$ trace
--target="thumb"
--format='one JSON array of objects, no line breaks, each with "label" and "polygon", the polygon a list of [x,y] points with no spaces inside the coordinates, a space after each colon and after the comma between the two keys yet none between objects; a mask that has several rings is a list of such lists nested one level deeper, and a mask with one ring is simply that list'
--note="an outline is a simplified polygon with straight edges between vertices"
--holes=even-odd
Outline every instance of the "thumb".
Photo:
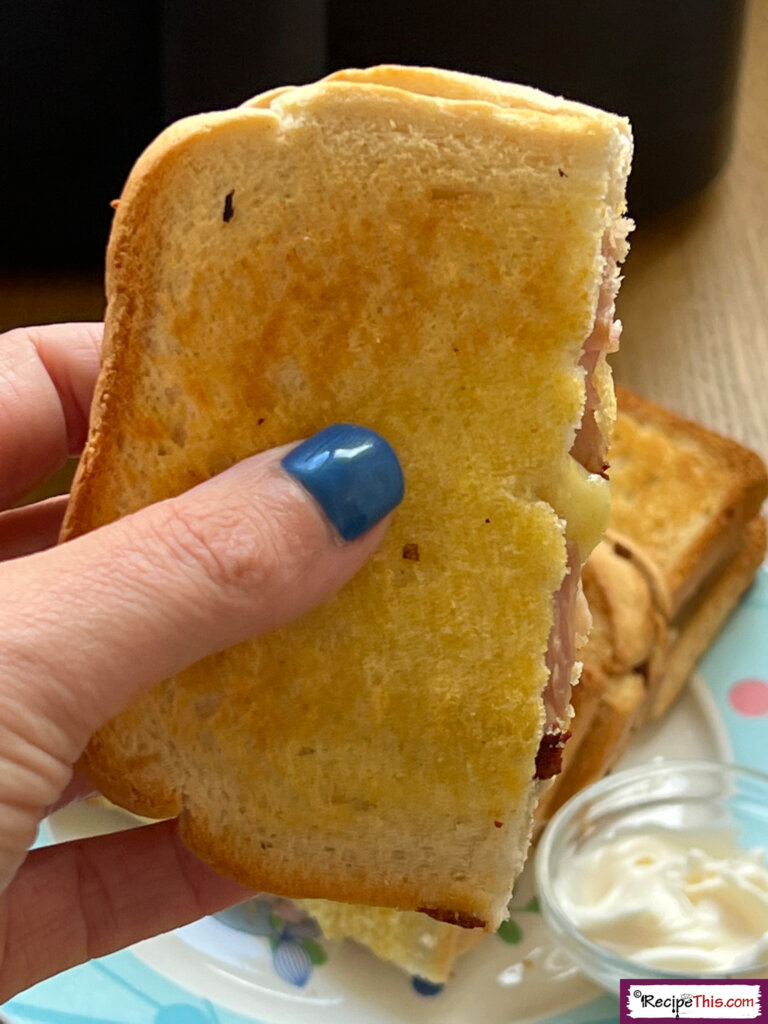
[{"label": "thumb", "polygon": [[403,477],[396,455],[384,439],[366,428],[342,425],[327,428],[295,448],[275,449],[250,458],[176,498],[161,502],[53,549],[5,564],[0,573],[0,633],[4,638],[0,695],[46,724],[46,752],[69,764],[79,755],[89,736],[140,692],[207,655],[281,625],[305,613],[335,593],[370,557],[385,533],[388,514],[403,497]]}]

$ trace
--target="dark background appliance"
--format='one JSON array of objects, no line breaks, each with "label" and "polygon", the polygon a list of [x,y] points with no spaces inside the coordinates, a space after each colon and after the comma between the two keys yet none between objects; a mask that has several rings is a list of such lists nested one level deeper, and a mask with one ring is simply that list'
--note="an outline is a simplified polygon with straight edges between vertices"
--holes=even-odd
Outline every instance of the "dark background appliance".
[{"label": "dark background appliance", "polygon": [[698,192],[722,168],[730,148],[745,0],[448,0],[63,0],[1,0],[0,19],[0,263],[3,267],[95,267],[102,263],[111,214],[110,207],[137,155],[165,125],[185,114],[231,106],[276,84],[309,82],[336,68],[387,62],[430,64],[526,83],[630,115],[636,134],[636,157],[630,192],[631,213],[641,220]]}]

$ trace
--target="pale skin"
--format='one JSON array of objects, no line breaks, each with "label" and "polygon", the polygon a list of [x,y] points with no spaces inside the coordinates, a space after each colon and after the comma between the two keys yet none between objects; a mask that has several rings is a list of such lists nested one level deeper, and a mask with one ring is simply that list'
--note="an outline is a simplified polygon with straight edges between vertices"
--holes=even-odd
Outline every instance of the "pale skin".
[{"label": "pale skin", "polygon": [[[354,542],[342,545],[310,497],[278,466],[284,448],[250,458],[192,491],[58,547],[56,543],[67,498],[54,498],[34,506],[0,512],[0,982],[0,1003],[46,976],[239,902],[251,895],[234,881],[220,877],[183,847],[173,821],[28,852],[47,810],[80,797],[92,787],[73,769],[91,734],[144,690],[208,654],[291,621],[332,595],[366,562],[384,536],[388,518]],[[99,360],[101,324],[70,324],[15,330],[0,336],[0,508],[6,509],[83,447]]]}]

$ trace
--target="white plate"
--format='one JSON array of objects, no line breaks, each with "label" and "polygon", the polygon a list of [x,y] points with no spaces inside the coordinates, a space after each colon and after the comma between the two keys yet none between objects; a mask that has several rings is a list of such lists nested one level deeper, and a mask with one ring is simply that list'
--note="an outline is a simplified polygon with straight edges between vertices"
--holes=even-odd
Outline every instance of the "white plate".
[{"label": "white plate", "polygon": [[[536,909],[528,871],[517,886],[511,922],[502,936],[489,936],[480,947],[459,960],[454,977],[442,988],[420,983],[351,943],[331,943],[319,937],[285,905],[257,910],[252,917],[261,935],[245,934],[210,918],[48,979],[4,1006],[8,1021],[41,1024],[254,1024],[473,1024],[481,1016],[485,1024],[506,1024],[538,1021],[553,1024],[613,1024],[618,1018],[618,1003],[586,981],[549,937]],[[758,580],[700,666],[698,675],[666,720],[640,734],[622,764],[628,766],[659,756],[723,759],[762,769],[768,767],[765,738],[768,715],[768,571],[760,570]],[[84,805],[61,812],[49,821],[45,838],[62,839],[130,824],[128,817]]]}]

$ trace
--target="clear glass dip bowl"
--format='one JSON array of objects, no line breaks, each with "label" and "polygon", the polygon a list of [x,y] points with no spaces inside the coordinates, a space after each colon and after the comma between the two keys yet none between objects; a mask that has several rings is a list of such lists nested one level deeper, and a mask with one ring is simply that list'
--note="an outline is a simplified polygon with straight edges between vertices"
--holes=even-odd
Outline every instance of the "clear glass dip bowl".
[{"label": "clear glass dip bowl", "polygon": [[703,834],[729,839],[741,850],[768,849],[768,775],[742,767],[707,761],[677,761],[657,759],[651,763],[614,774],[590,786],[571,798],[550,821],[538,845],[535,862],[536,880],[543,916],[554,936],[585,974],[608,991],[619,994],[620,979],[673,979],[768,978],[768,959],[750,966],[746,971],[673,972],[617,955],[587,937],[571,917],[558,892],[558,878],[568,858],[586,847],[638,833]]}]

